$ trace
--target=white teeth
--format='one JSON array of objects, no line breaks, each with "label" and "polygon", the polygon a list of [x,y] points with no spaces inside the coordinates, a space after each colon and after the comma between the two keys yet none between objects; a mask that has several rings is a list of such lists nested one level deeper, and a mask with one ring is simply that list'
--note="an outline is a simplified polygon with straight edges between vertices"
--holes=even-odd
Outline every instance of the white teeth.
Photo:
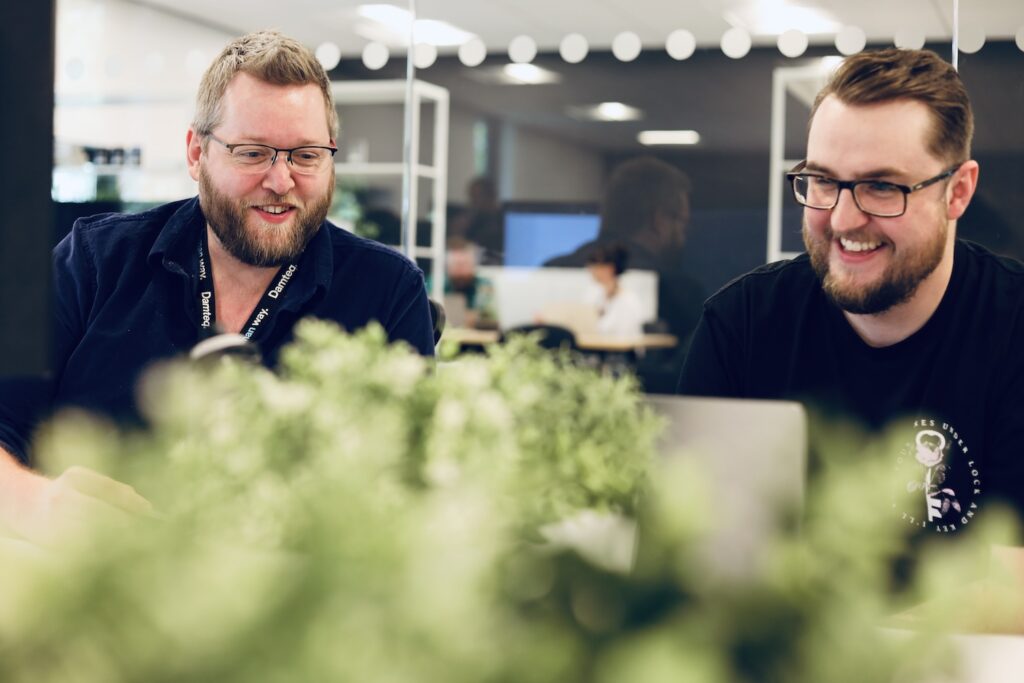
[{"label": "white teeth", "polygon": [[871,251],[881,246],[881,242],[877,241],[867,242],[861,242],[855,241],[845,238],[840,238],[840,242],[843,248],[847,251],[856,252]]},{"label": "white teeth", "polygon": [[287,209],[287,207],[279,206],[261,206],[260,209],[268,213],[275,214],[279,214],[284,213]]}]

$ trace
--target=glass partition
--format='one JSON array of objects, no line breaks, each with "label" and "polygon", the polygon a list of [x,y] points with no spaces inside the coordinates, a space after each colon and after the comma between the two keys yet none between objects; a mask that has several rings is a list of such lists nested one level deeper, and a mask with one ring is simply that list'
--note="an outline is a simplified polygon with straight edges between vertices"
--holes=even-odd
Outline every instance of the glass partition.
[{"label": "glass partition", "polygon": [[[455,0],[331,5],[309,1],[286,11],[268,3],[134,2],[107,0],[59,0],[53,197],[60,203],[63,228],[76,213],[116,207],[131,209],[190,195],[195,189],[186,172],[182,144],[200,74],[219,48],[237,34],[273,25],[314,48],[335,82],[341,124],[333,221],[348,229],[403,249],[423,266],[439,299],[450,277],[466,282],[466,273],[444,268],[446,244],[456,265],[488,278],[497,289],[476,321],[499,327],[542,322],[555,297],[600,298],[600,282],[585,268],[599,234],[627,249],[627,268],[657,275],[648,331],[670,332],[684,341],[706,295],[775,254],[801,251],[800,213],[780,185],[780,163],[801,158],[814,81],[784,91],[782,119],[773,107],[773,79],[779,71],[827,65],[850,53],[874,47],[925,45],[952,59],[953,3],[910,2],[893,5],[885,18],[852,3],[718,0],[703,3],[530,1],[494,5]],[[982,164],[980,189],[960,228],[961,234],[1012,256],[1024,257],[1019,186],[1024,177],[1024,128],[1017,124],[1024,96],[1024,18],[1005,2],[986,0],[960,8],[958,65],[973,99],[977,120],[974,155]],[[523,269],[542,270],[542,265],[572,269],[570,274],[540,273],[544,286],[525,286]],[[417,225],[415,243],[402,245],[402,211],[407,203]],[[406,55],[415,15],[415,90],[408,85]],[[404,154],[406,104],[413,107],[410,154]],[[777,161],[772,158],[773,129],[781,141]],[[769,236],[771,215],[777,214],[777,235]],[[664,308],[674,296],[676,314]],[[543,299],[523,302],[529,291]],[[520,313],[503,315],[506,303]]]}]

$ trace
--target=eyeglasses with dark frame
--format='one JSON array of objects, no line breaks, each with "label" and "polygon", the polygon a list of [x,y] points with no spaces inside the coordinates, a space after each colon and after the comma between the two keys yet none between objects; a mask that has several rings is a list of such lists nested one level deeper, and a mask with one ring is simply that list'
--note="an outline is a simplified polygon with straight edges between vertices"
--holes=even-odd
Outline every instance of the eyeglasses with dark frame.
[{"label": "eyeglasses with dark frame", "polygon": [[806,160],[801,162],[786,174],[797,202],[805,207],[827,210],[834,209],[844,188],[850,190],[857,208],[864,213],[872,216],[889,218],[903,216],[907,207],[908,195],[952,176],[963,164],[958,163],[939,174],[911,186],[872,179],[848,181],[835,179],[822,174],[802,172],[806,164]]},{"label": "eyeglasses with dark frame", "polygon": [[263,173],[272,168],[280,153],[285,153],[287,162],[296,173],[311,175],[325,172],[338,148],[326,146],[304,146],[293,148],[277,148],[267,145],[251,143],[227,143],[211,134],[205,136],[226,148],[233,164],[243,173]]}]

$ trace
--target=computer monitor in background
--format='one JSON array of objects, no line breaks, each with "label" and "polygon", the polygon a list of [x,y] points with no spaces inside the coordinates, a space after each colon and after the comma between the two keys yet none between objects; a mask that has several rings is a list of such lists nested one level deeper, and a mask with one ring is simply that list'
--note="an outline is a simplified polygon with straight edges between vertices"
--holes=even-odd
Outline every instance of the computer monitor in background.
[{"label": "computer monitor in background", "polygon": [[595,204],[537,203],[508,202],[504,207],[504,266],[515,266],[539,267],[551,258],[572,252],[581,245],[597,237],[600,225],[599,207]]}]

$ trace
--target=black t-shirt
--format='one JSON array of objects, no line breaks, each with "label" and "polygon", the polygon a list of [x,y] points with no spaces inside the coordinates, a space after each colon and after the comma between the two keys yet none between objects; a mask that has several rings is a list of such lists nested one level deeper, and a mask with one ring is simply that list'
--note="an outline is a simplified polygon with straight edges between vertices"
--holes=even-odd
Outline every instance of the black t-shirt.
[{"label": "black t-shirt", "polygon": [[898,440],[893,447],[893,490],[903,492],[893,501],[898,517],[913,528],[944,534],[968,528],[989,500],[999,498],[1024,512],[1024,290],[1024,264],[995,255],[976,244],[957,241],[951,281],[935,313],[919,331],[897,344],[873,349],[859,338],[837,307],[828,300],[806,256],[765,266],[730,283],[707,301],[680,379],[680,392],[697,395],[800,400],[815,415],[853,419],[872,432],[890,428]]}]

